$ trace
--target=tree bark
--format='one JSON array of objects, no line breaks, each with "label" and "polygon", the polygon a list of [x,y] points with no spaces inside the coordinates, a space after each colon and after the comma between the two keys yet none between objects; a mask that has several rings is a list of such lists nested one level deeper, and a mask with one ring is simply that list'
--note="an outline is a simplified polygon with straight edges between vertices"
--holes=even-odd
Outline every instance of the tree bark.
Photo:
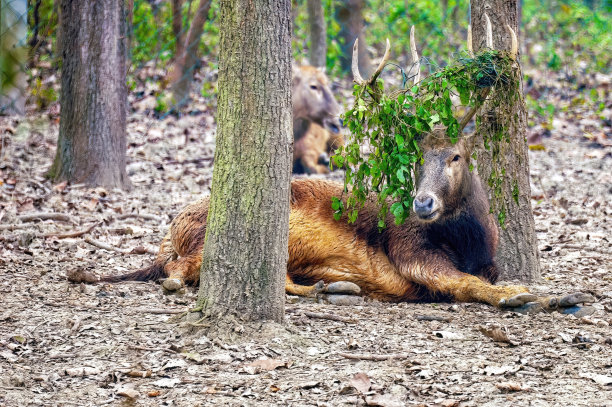
[{"label": "tree bark", "polygon": [[292,130],[291,81],[292,77],[290,0],[220,0],[220,43],[218,92],[218,127],[212,187],[198,299],[204,315],[214,318],[234,315],[247,320],[260,320],[265,319],[282,322],[284,312],[284,285],[288,255],[288,231]]},{"label": "tree bark", "polygon": [[173,97],[176,107],[180,108],[186,105],[189,100],[189,93],[195,68],[198,61],[198,48],[203,31],[204,25],[207,20],[212,0],[200,0],[199,6],[193,18],[187,37],[187,41],[183,48],[182,53],[177,58],[174,70],[172,74],[173,90]]},{"label": "tree bark", "polygon": [[[526,114],[521,82],[516,96],[504,105],[496,107],[485,104],[481,112],[479,130],[482,134],[476,139],[481,140],[485,137],[491,137],[502,128],[509,134],[509,142],[504,146],[505,174],[502,186],[502,197],[506,215],[505,227],[500,229],[500,242],[496,259],[502,279],[517,279],[523,281],[534,281],[540,278],[540,271],[537,244],[530,195],[528,151],[526,141]],[[511,46],[511,38],[506,28],[507,23],[517,34],[519,18],[517,1],[495,0],[488,1],[476,0],[472,1],[471,16],[473,30],[474,48],[477,51],[485,47],[485,22],[484,13],[486,12],[492,23],[494,48],[509,50]],[[482,177],[485,181],[491,173],[492,163],[492,153],[481,147],[478,155],[479,167]],[[520,81],[520,65],[517,57],[519,74],[516,78]],[[492,187],[488,186],[490,197],[493,197]],[[513,196],[516,188],[518,186],[518,197]]]},{"label": "tree bark", "polygon": [[61,108],[59,137],[55,159],[49,174],[55,181],[67,180],[73,183],[83,183],[94,186],[129,188],[130,183],[125,170],[127,90],[126,81],[126,20],[124,0],[90,0],[79,2],[62,0],[60,13],[63,38],[60,104]]},{"label": "tree bark", "polygon": [[342,55],[340,59],[343,71],[350,72],[352,60],[352,49],[356,38],[359,38],[359,69],[363,77],[367,77],[372,71],[370,60],[366,48],[366,42],[363,33],[364,21],[362,12],[364,5],[364,0],[344,0],[336,6],[335,17],[341,28],[339,34],[343,41],[341,46],[342,50]]},{"label": "tree bark", "polygon": [[175,39],[175,57],[177,58],[183,54],[184,40],[182,25],[182,8],[183,0],[172,0],[172,24],[173,32]]},{"label": "tree bark", "polygon": [[311,65],[318,67],[325,68],[326,64],[327,45],[326,40],[326,26],[324,13],[321,0],[308,0],[307,3],[310,31],[310,52],[309,61]]}]

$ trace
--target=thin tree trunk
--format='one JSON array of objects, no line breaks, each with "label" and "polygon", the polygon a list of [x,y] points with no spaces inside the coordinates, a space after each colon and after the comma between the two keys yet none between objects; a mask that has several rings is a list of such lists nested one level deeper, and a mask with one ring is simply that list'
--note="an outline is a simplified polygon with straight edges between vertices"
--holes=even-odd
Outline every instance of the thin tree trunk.
[{"label": "thin tree trunk", "polygon": [[291,0],[220,0],[220,33],[218,123],[214,170],[198,300],[204,314],[213,318],[234,315],[247,320],[260,320],[265,319],[282,322],[284,313],[284,285],[287,261],[292,129],[291,80]]},{"label": "thin tree trunk", "polygon": [[81,183],[111,187],[129,188],[130,183],[125,170],[126,158],[126,109],[127,105],[125,27],[125,0],[90,0],[79,2],[61,0],[62,50],[63,65],[61,75],[60,112],[60,128],[56,156],[49,174],[55,181],[67,180],[73,183]]},{"label": "thin tree trunk", "polygon": [[[495,108],[485,104],[482,111],[480,130],[483,136],[491,137],[502,128],[509,134],[509,143],[505,145],[506,174],[502,186],[502,194],[506,210],[506,226],[500,230],[500,242],[496,260],[503,279],[516,279],[524,281],[533,281],[539,279],[540,271],[537,244],[530,197],[529,166],[526,139],[526,113],[521,83],[518,92],[514,100],[508,100],[507,104]],[[518,33],[519,14],[517,0],[510,1],[502,0],[489,1],[473,0],[471,10],[472,25],[474,32],[474,49],[479,50],[485,46],[485,21],[484,16],[485,10],[492,23],[494,48],[510,50],[511,39],[506,27],[506,23]],[[492,167],[492,153],[482,149],[478,157],[480,169],[483,179],[487,179]],[[516,186],[518,190],[518,197],[513,197]],[[517,78],[522,78],[519,64],[519,74]],[[493,195],[490,187],[488,194]]]},{"label": "thin tree trunk", "polygon": [[322,0],[308,0],[307,2],[310,32],[310,52],[309,61],[311,65],[323,68],[326,66],[326,57],[327,51],[326,36],[326,26],[324,13],[322,5]]},{"label": "thin tree trunk", "polygon": [[[36,47],[39,41],[38,36],[40,25],[40,7],[43,0],[36,0],[33,7],[31,17],[30,23],[30,27],[32,34],[30,40],[29,45],[32,49]],[[32,7],[32,5],[28,3],[28,8]]]},{"label": "thin tree trunk", "polygon": [[182,25],[182,10],[183,0],[172,0],[172,24],[173,32],[175,39],[175,58],[177,58],[183,54],[184,44],[184,39]]},{"label": "thin tree trunk", "polygon": [[173,98],[178,109],[181,108],[188,102],[189,98],[190,85],[191,85],[195,68],[198,61],[198,48],[206,20],[207,20],[212,0],[200,0],[200,3],[192,21],[187,37],[187,41],[182,53],[177,59],[174,71],[172,75],[173,79]]},{"label": "thin tree trunk", "polygon": [[364,5],[364,0],[344,0],[336,6],[335,17],[341,28],[339,35],[343,40],[342,49],[341,64],[343,71],[350,72],[351,68],[352,54],[353,45],[356,38],[359,38],[359,71],[365,76],[369,75],[372,69],[369,57],[366,48],[366,42],[363,33],[364,21],[362,12]]}]

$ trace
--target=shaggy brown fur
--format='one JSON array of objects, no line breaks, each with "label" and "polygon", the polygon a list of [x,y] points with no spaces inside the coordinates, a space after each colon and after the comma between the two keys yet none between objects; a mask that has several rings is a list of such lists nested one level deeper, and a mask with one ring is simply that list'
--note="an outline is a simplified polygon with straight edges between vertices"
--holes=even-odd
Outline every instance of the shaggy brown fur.
[{"label": "shaggy brown fur", "polygon": [[[423,301],[437,299],[484,302],[496,306],[503,300],[528,291],[522,286],[493,286],[498,274],[493,259],[497,244],[497,230],[478,176],[468,171],[466,158],[470,156],[461,143],[450,147],[430,147],[425,152],[425,164],[419,171],[417,198],[430,195],[435,198],[428,213],[421,208],[410,216],[402,226],[395,225],[392,219],[387,219],[387,228],[380,232],[377,223],[378,208],[374,196],[368,201],[354,224],[347,223],[346,218],[335,222],[331,205],[332,196],[342,196],[343,184],[321,180],[302,179],[293,181],[291,187],[291,208],[289,224],[289,255],[286,291],[292,294],[307,295],[315,291],[315,282],[349,281],[359,285],[365,294],[384,301]],[[208,210],[208,198],[203,198],[185,208],[172,223],[168,233],[162,242],[158,256],[150,267],[125,276],[103,278],[103,281],[146,280],[167,276],[167,282],[194,284],[198,283]]]}]

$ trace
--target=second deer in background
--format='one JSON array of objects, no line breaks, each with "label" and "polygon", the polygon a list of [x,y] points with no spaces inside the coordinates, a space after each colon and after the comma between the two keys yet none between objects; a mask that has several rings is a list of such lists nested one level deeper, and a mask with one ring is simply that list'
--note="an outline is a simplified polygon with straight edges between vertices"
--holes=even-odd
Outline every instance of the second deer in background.
[{"label": "second deer in background", "polygon": [[321,69],[311,66],[294,66],[292,87],[293,95],[293,128],[294,142],[293,173],[321,174],[329,172],[329,154],[337,147],[344,144],[344,137],[341,131],[341,123],[339,119],[340,107],[333,95],[329,86],[329,79]]}]

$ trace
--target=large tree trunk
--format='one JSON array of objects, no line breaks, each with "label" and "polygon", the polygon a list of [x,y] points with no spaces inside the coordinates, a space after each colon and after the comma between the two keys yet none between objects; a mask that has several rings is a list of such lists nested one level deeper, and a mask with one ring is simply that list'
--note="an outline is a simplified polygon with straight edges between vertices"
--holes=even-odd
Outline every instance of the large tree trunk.
[{"label": "large tree trunk", "polygon": [[59,135],[56,156],[49,175],[56,181],[66,180],[76,183],[109,187],[129,188],[130,183],[125,170],[127,89],[126,82],[126,20],[124,0],[90,0],[77,2],[69,0],[62,0],[61,4],[62,60],[60,106],[61,106]]},{"label": "large tree trunk", "polygon": [[343,40],[342,49],[341,66],[344,72],[350,72],[351,68],[352,54],[353,45],[356,38],[359,38],[359,70],[365,78],[371,73],[372,69],[366,48],[366,42],[363,33],[364,22],[362,12],[364,5],[364,0],[343,0],[336,6],[335,17],[341,28],[339,35]]},{"label": "large tree trunk", "polygon": [[[503,279],[516,279],[524,281],[533,281],[539,279],[540,271],[536,236],[530,198],[529,167],[526,139],[526,113],[521,84],[519,84],[518,93],[515,98],[504,105],[495,108],[486,104],[482,110],[480,130],[482,136],[491,137],[502,128],[510,135],[510,142],[505,146],[506,174],[501,187],[506,216],[505,226],[500,231],[500,243],[496,260]],[[492,1],[472,0],[471,15],[474,39],[474,47],[476,51],[485,47],[485,11],[492,22],[494,48],[510,50],[511,39],[506,27],[507,23],[517,34],[519,18],[517,1],[496,0]],[[482,148],[478,158],[482,178],[486,180],[491,172],[492,153]],[[518,204],[513,195],[515,187],[518,187]],[[518,81],[522,77],[519,64]],[[489,186],[490,198],[494,194]]]},{"label": "large tree trunk", "polygon": [[191,24],[187,37],[187,42],[181,50],[181,55],[177,56],[172,78],[173,85],[172,89],[174,102],[179,109],[186,105],[189,100],[189,92],[198,59],[198,48],[206,20],[207,20],[212,0],[201,0]]},{"label": "large tree trunk", "polygon": [[218,128],[211,196],[203,258],[198,304],[202,306],[203,314],[214,318],[232,314],[247,320],[265,319],[282,322],[284,313],[284,285],[287,260],[292,128],[291,81],[292,76],[290,43],[291,39],[290,0],[221,0],[220,5],[220,36],[218,114]]},{"label": "large tree trunk", "polygon": [[326,26],[324,13],[322,5],[322,0],[308,0],[307,3],[310,31],[310,50],[309,61],[311,65],[323,68],[326,66],[326,56],[327,52],[326,35]]}]

